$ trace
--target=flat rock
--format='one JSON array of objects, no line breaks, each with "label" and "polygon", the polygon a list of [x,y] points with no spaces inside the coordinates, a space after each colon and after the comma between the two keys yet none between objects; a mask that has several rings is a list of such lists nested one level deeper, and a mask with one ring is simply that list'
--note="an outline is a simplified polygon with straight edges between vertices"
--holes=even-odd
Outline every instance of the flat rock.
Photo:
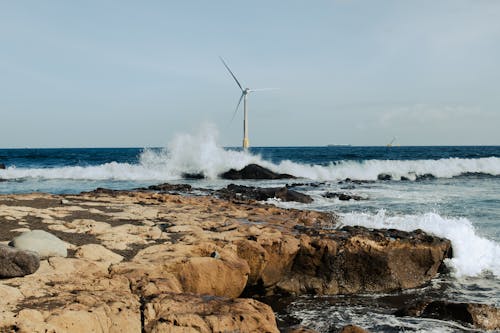
[{"label": "flat rock", "polygon": [[291,179],[296,177],[288,174],[284,174],[276,173],[268,169],[256,164],[250,164],[239,170],[232,169],[220,175],[221,178],[226,179],[232,180],[247,179]]},{"label": "flat rock", "polygon": [[0,244],[0,278],[20,277],[31,274],[37,271],[40,265],[40,260],[38,254],[33,252],[20,249]]},{"label": "flat rock", "polygon": [[363,200],[367,200],[366,198],[356,195],[349,194],[345,193],[329,192],[326,193],[322,195],[322,196],[326,198],[337,198],[342,201],[347,201],[351,200],[358,201]]},{"label": "flat rock", "polygon": [[237,299],[209,296],[201,296],[182,294],[165,294],[154,298],[145,305],[144,316],[144,332],[199,332],[203,333],[218,332],[247,332],[278,333],[275,317],[271,308],[267,305],[252,299]]},{"label": "flat rock", "polygon": [[273,198],[279,199],[286,202],[291,201],[306,203],[310,203],[314,200],[309,196],[299,192],[291,190],[286,187],[261,188],[249,186],[230,184],[224,189],[217,191],[217,194],[221,197],[225,199],[255,200],[262,201]]},{"label": "flat rock", "polygon": [[33,230],[31,231],[22,233],[22,234],[16,237],[12,240],[11,245],[16,248],[23,250],[27,250],[35,252],[41,257],[39,258],[45,258],[54,256],[67,257],[67,244],[57,237],[43,230]]}]

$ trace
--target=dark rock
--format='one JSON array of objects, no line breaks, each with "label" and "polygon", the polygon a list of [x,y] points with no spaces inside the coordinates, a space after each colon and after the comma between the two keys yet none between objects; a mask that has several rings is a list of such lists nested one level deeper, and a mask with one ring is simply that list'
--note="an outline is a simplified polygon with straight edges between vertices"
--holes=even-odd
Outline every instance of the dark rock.
[{"label": "dark rock", "polygon": [[219,196],[225,199],[235,199],[254,200],[263,201],[272,198],[280,199],[283,201],[294,201],[304,203],[310,203],[314,200],[309,196],[293,190],[289,190],[287,187],[275,188],[261,188],[231,184],[225,188],[216,192]]},{"label": "dark rock", "polygon": [[403,176],[401,176],[400,180],[403,181],[409,181],[411,180],[407,177]]},{"label": "dark rock", "polygon": [[362,200],[366,200],[368,199],[360,196],[343,193],[340,193],[328,192],[322,195],[323,197],[332,199],[333,198],[337,198],[342,201],[346,201],[353,200],[358,201]]},{"label": "dark rock", "polygon": [[5,164],[1,163],[0,164],[0,169],[6,169],[6,168]]},{"label": "dark rock", "polygon": [[366,180],[355,180],[348,178],[347,178],[342,181],[339,181],[338,184],[357,184],[355,185],[369,184],[373,183],[376,181]]},{"label": "dark rock", "polygon": [[433,174],[427,173],[428,174],[419,175],[416,177],[416,181],[420,181],[431,180],[436,179],[436,178]]},{"label": "dark rock", "polygon": [[5,278],[20,277],[31,274],[37,271],[40,265],[40,260],[38,254],[30,251],[20,250],[6,245],[0,244],[0,278]]},{"label": "dark rock", "polygon": [[172,191],[183,192],[187,192],[191,191],[192,187],[191,185],[187,184],[173,184],[165,183],[163,184],[157,185],[153,185],[148,187],[148,190],[159,191],[168,192]]},{"label": "dark rock", "polygon": [[230,169],[230,170],[220,175],[221,178],[226,179],[232,180],[247,179],[288,179],[295,178],[294,176],[287,174],[279,174],[260,166],[256,164],[249,164],[239,171],[234,169]]},{"label": "dark rock", "polygon": [[298,295],[306,293],[313,294],[349,294],[369,292],[383,292],[418,287],[430,281],[437,273],[444,259],[448,257],[451,246],[451,241],[429,235],[420,230],[409,232],[393,230],[372,230],[362,227],[345,227],[339,230],[301,230],[299,250],[295,255],[292,267],[275,286],[273,292]]},{"label": "dark rock", "polygon": [[445,301],[423,301],[399,310],[394,314],[397,316],[406,316],[430,318],[442,320],[450,320],[472,325],[477,328],[488,330],[496,330],[500,329],[500,309],[490,305],[473,303],[457,303]]},{"label": "dark rock", "polygon": [[202,173],[183,173],[182,176],[182,178],[187,179],[202,179],[206,178],[204,174]]},{"label": "dark rock", "polygon": [[379,174],[377,177],[377,179],[383,181],[387,181],[392,180],[392,176],[389,174]]}]

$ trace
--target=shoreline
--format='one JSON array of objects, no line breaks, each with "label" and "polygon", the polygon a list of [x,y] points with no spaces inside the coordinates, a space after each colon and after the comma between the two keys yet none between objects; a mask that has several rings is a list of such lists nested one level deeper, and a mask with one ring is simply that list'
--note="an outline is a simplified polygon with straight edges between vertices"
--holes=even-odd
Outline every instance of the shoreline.
[{"label": "shoreline", "polygon": [[[333,214],[279,208],[249,200],[224,200],[209,196],[192,196],[144,191],[97,190],[77,195],[56,195],[42,194],[0,195],[0,241],[5,244],[22,231],[38,229],[46,230],[68,243],[68,258],[52,257],[40,260],[40,268],[32,275],[0,280],[0,292],[3,310],[0,317],[3,331],[41,331],[54,328],[75,330],[84,320],[107,322],[100,331],[146,332],[183,327],[207,327],[210,332],[222,327],[227,330],[279,332],[273,310],[259,299],[301,294],[322,295],[377,293],[418,287],[427,283],[439,273],[444,259],[450,256],[451,248],[449,241],[417,231],[409,233],[393,230],[371,230],[359,227],[332,229],[338,218]],[[228,313],[215,311],[225,306]],[[186,303],[193,306],[188,309],[184,308]]]}]

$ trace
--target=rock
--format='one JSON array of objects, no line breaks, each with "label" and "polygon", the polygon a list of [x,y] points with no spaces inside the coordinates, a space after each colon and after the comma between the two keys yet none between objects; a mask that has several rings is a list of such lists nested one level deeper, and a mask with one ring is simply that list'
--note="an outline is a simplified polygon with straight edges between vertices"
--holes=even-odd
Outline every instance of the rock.
[{"label": "rock", "polygon": [[364,292],[382,292],[417,287],[429,281],[436,275],[444,259],[449,256],[451,249],[451,243],[447,240],[436,237],[430,236],[419,230],[410,233],[394,230],[381,230],[371,231],[362,227],[345,227],[340,230],[334,231],[303,230],[304,234],[300,236],[300,249],[295,258],[290,272],[283,277],[275,286],[281,292],[296,294],[310,293],[315,294],[348,294]]},{"label": "rock", "polygon": [[387,181],[392,180],[392,176],[390,174],[386,174],[382,173],[384,174],[379,174],[377,177],[377,179],[383,181]]},{"label": "rock", "polygon": [[0,164],[0,169],[6,169],[6,168],[5,164],[1,163]]},{"label": "rock", "polygon": [[19,249],[32,251],[37,252],[41,259],[54,256],[67,257],[67,244],[57,237],[45,231],[41,230],[32,230],[34,231],[25,232],[18,236],[14,238],[11,242],[12,246]]},{"label": "rock", "polygon": [[204,174],[202,173],[183,173],[182,176],[183,179],[202,179],[206,178]]},{"label": "rock", "polygon": [[450,320],[472,325],[477,328],[487,330],[500,330],[500,309],[490,305],[473,303],[459,303],[444,301],[424,301],[412,305],[396,312],[396,316],[406,316],[430,318],[442,320]]},{"label": "rock", "polygon": [[260,166],[256,164],[249,164],[239,171],[234,169],[230,169],[230,170],[220,175],[221,178],[226,179],[232,180],[245,179],[288,179],[295,178],[294,176],[287,174],[282,174],[276,173],[270,170]]},{"label": "rock", "polygon": [[88,244],[80,246],[75,253],[75,257],[80,258],[88,259],[89,260],[103,262],[111,264],[115,264],[120,262],[124,259],[122,256],[117,254],[110,250],[99,244]]},{"label": "rock", "polygon": [[251,332],[278,333],[274,314],[271,308],[267,305],[252,299],[232,299],[220,297],[179,294],[165,294],[152,299],[145,304],[144,313],[144,332],[200,332],[204,333],[215,332]]},{"label": "rock", "polygon": [[425,174],[416,176],[416,181],[418,181],[433,180],[437,178],[432,174],[429,173]]},{"label": "rock", "polygon": [[294,201],[304,203],[310,203],[314,200],[309,196],[293,190],[289,190],[287,187],[275,188],[259,188],[248,186],[229,184],[226,188],[216,192],[219,196],[225,199],[236,199],[253,200],[264,201],[271,198],[276,198],[285,201]]},{"label": "rock", "polygon": [[179,192],[187,192],[191,191],[192,187],[191,185],[187,184],[173,184],[166,183],[158,185],[153,185],[148,187],[148,190],[160,191],[165,192],[170,192],[174,191]]},{"label": "rock", "polygon": [[40,260],[38,255],[33,252],[15,248],[1,244],[0,245],[0,278],[6,278],[19,277],[31,274],[37,271],[40,265]]},{"label": "rock", "polygon": [[319,333],[315,330],[311,329],[298,325],[299,326],[294,326],[285,328],[283,331],[283,333]]},{"label": "rock", "polygon": [[360,196],[343,193],[340,193],[328,192],[324,194],[321,196],[328,198],[337,198],[342,201],[346,201],[353,200],[358,201],[363,200],[367,200],[367,199]]},{"label": "rock", "polygon": [[346,325],[338,332],[341,333],[369,333],[368,331],[358,326],[354,325]]}]

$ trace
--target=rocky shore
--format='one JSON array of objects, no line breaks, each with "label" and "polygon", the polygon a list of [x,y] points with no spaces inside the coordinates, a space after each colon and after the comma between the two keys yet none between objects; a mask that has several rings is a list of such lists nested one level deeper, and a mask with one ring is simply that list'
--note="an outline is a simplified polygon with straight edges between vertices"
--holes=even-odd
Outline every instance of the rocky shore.
[{"label": "rocky shore", "polygon": [[[335,228],[338,218],[333,214],[280,208],[229,195],[225,197],[184,195],[165,193],[159,187],[134,191],[98,190],[77,195],[57,195],[37,194],[0,196],[0,241],[6,254],[15,249],[29,256],[34,253],[7,245],[16,237],[31,230],[43,230],[62,240],[67,248],[67,255],[37,256],[38,266],[19,274],[0,273],[0,332],[277,332],[281,331],[312,332],[306,328],[278,328],[273,309],[257,299],[262,296],[280,295],[378,293],[422,286],[438,274],[444,259],[452,256],[450,241],[417,231],[411,233],[394,230],[370,230],[360,227]],[[16,267],[22,271],[24,262],[3,254],[0,247],[0,269]],[[361,328],[347,327],[346,331],[353,332]],[[186,191],[189,187],[177,187],[173,190]]]}]

